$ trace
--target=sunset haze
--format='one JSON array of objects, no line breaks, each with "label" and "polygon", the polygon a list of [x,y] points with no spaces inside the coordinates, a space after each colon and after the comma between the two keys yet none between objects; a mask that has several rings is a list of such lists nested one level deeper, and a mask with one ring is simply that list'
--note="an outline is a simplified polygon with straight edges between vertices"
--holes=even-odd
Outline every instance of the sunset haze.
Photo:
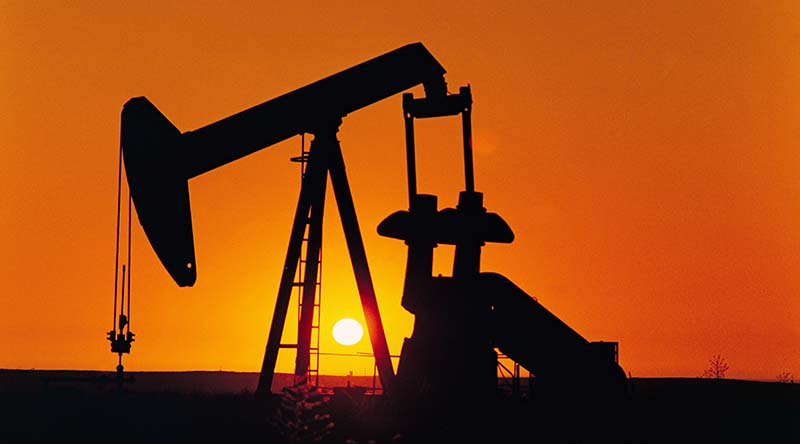
[{"label": "sunset haze", "polygon": [[[548,2],[334,2],[180,2],[146,3],[0,1],[0,144],[0,368],[113,369],[117,362],[104,336],[112,324],[117,180],[121,106],[132,97],[146,96],[182,131],[193,130],[404,45],[420,41],[445,68],[449,91],[472,86],[475,180],[488,211],[499,213],[515,231],[512,245],[486,244],[480,269],[505,275],[588,340],[619,341],[619,364],[634,376],[700,376],[714,354],[726,357],[731,378],[773,380],[781,372],[800,374],[800,5],[797,1]],[[126,370],[260,370],[300,185],[299,165],[288,160],[299,154],[301,140],[297,136],[189,181],[198,275],[194,288],[178,288],[157,259],[134,215],[131,330],[137,334]],[[415,318],[400,306],[407,247],[402,242],[378,236],[376,227],[389,213],[408,208],[402,105],[400,94],[346,116],[338,133],[391,354],[398,355]],[[348,348],[335,342],[330,333],[335,321],[348,316],[365,323],[331,190],[324,225],[321,348],[330,353],[370,353],[368,340]],[[439,208],[454,207],[464,184],[459,119],[445,118],[417,122],[418,191],[439,196]],[[373,374],[370,358],[322,356],[320,371],[327,374]],[[434,274],[451,275],[453,247],[436,249]],[[277,371],[292,372],[294,352],[281,351]],[[291,343],[297,327],[293,300],[284,337]],[[408,91],[423,96],[421,86]]]}]

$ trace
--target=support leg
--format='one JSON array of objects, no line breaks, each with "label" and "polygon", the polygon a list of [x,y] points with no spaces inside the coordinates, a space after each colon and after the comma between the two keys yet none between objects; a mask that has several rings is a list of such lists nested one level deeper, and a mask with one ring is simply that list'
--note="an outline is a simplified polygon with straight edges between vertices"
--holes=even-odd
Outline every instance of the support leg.
[{"label": "support leg", "polygon": [[330,134],[330,167],[331,181],[339,211],[361,301],[381,383],[385,392],[390,388],[394,378],[394,373],[372,281],[352,197],[345,170],[341,149],[338,142],[335,138],[335,134]]},{"label": "support leg", "polygon": [[325,164],[327,163],[324,158],[317,159],[321,151],[324,155],[324,149],[315,149],[315,144],[312,144],[307,171],[302,183],[288,248],[280,283],[265,353],[263,361],[256,394],[261,397],[271,394],[271,386],[281,338],[283,331],[293,283],[300,255],[305,228],[308,220],[311,204],[320,193],[325,194],[323,177],[327,174]]}]

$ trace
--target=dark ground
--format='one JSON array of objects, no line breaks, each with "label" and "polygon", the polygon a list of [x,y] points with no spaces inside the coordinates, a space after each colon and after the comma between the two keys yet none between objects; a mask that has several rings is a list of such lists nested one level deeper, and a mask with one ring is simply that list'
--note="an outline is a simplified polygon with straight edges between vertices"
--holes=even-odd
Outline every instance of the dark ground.
[{"label": "dark ground", "polygon": [[[140,388],[117,391],[113,385],[84,382],[40,384],[36,387],[19,383],[0,385],[0,443],[30,442],[191,443],[273,443],[292,442],[288,435],[308,424],[312,435],[325,436],[324,443],[367,442],[372,438],[377,442],[509,442],[731,443],[800,443],[800,385],[732,380],[633,378],[631,397],[623,403],[594,405],[575,403],[566,404],[500,397],[491,402],[461,408],[469,416],[451,417],[451,428],[441,425],[448,411],[425,411],[425,406],[419,406],[420,418],[427,420],[426,425],[411,423],[410,417],[393,415],[391,407],[382,396],[363,396],[357,388],[348,391],[343,388],[326,397],[315,397],[313,392],[297,391],[292,398],[289,392],[258,402],[251,392],[152,391]],[[0,371],[0,380],[8,381],[21,376],[8,371]],[[295,405],[307,414],[304,420],[292,417]]]}]

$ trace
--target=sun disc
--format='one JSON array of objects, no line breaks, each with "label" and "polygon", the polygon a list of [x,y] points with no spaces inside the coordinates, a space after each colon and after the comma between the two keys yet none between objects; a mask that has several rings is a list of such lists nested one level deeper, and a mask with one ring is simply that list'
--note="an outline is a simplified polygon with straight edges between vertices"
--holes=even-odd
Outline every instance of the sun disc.
[{"label": "sun disc", "polygon": [[353,345],[359,342],[363,336],[363,328],[359,322],[351,318],[343,318],[335,323],[333,330],[333,338],[340,344],[347,346]]}]

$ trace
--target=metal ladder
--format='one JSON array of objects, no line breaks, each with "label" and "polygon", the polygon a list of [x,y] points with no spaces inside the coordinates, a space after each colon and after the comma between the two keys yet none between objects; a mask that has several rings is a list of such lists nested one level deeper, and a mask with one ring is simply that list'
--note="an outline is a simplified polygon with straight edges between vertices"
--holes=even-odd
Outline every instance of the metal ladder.
[{"label": "metal ladder", "polygon": [[[319,386],[320,328],[320,314],[322,291],[322,250],[320,246],[320,254],[316,259],[318,266],[317,278],[315,283],[314,312],[311,328],[311,344],[309,349],[310,363],[307,374],[308,382],[313,381],[314,386]],[[305,283],[304,279],[306,263],[309,259],[307,255],[310,224],[310,219],[307,218],[304,235],[302,241],[301,253],[294,281],[292,286],[297,289],[297,311],[298,329],[300,322]],[[301,137],[301,156],[290,158],[292,162],[300,163],[301,181],[305,176],[309,152],[306,148],[304,133]]]}]

